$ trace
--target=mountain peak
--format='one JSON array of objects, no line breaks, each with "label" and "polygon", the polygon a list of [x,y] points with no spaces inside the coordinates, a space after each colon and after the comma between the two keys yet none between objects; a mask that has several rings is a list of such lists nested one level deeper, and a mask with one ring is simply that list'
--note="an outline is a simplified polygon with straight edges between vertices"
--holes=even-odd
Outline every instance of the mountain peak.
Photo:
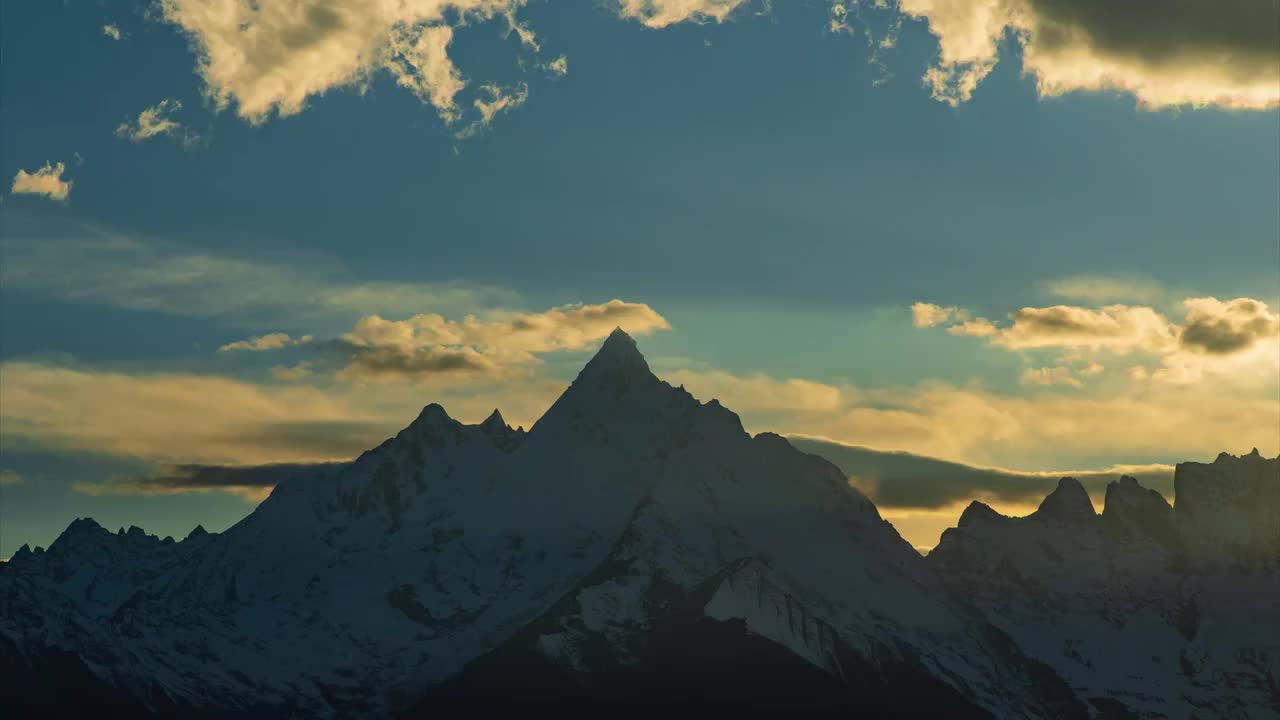
[{"label": "mountain peak", "polygon": [[958,522],[958,527],[966,527],[974,524],[988,521],[1004,519],[1004,516],[999,513],[988,505],[979,501],[975,500],[970,502],[961,515]]},{"label": "mountain peak", "polygon": [[639,349],[635,340],[620,328],[616,328],[602,344],[600,348],[579,374],[579,380],[600,380],[612,383],[629,384],[635,381],[656,380]]},{"label": "mountain peak", "polygon": [[504,419],[499,410],[496,407],[491,414],[480,424],[481,429],[489,433],[501,430],[509,429]]},{"label": "mountain peak", "polygon": [[1055,490],[1044,499],[1035,514],[1046,519],[1076,522],[1096,517],[1096,513],[1087,492],[1077,479],[1070,477],[1063,477]]}]

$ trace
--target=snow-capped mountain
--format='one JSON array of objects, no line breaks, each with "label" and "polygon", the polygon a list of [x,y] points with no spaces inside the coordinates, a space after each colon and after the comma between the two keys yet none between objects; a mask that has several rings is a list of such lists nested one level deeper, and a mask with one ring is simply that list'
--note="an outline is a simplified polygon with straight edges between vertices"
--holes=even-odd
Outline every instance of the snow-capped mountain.
[{"label": "snow-capped mountain", "polygon": [[[916,553],[834,466],[769,433],[750,436],[734,414],[713,400],[704,404],[653,376],[631,338],[617,330],[542,418],[527,432],[509,427],[497,412],[480,425],[463,425],[432,404],[399,434],[339,470],[305,474],[282,483],[250,516],[220,535],[198,531],[180,542],[162,541],[135,528],[113,535],[90,520],[77,520],[47,551],[21,551],[0,569],[0,690],[18,712],[46,717],[107,709],[137,717],[420,717],[463,702],[470,711],[511,700],[573,709],[599,701],[632,708],[698,700],[756,711],[774,708],[886,717],[1085,718],[1136,686],[1091,679],[1024,630],[1039,604],[1051,618],[1078,616],[1054,592],[1090,598],[1110,591],[1085,556],[1108,557],[1122,531],[1133,533],[1131,564],[1165,558],[1154,501],[1135,490],[1113,532],[1065,485],[1032,520],[1005,520],[973,509],[945,545],[964,548],[965,566]],[[1007,525],[1031,539],[1033,522],[1064,564],[1019,555],[998,562],[993,544]],[[986,563],[997,573],[1044,571],[1046,590],[1011,597],[975,580]],[[1192,524],[1249,547],[1271,547],[1266,513],[1243,535],[1209,511]],[[1166,575],[1179,602],[1188,597],[1175,562],[1169,569],[1133,577],[1135,604],[1156,596]],[[1218,646],[1202,639],[1186,662],[1218,669]],[[1200,638],[1216,620],[1204,591],[1197,595]],[[1219,504],[1245,503],[1245,489],[1216,494]],[[1213,479],[1191,481],[1203,495]]]},{"label": "snow-capped mountain", "polygon": [[1023,518],[1004,517],[982,503],[973,502],[928,557],[949,587],[981,608],[990,621],[1011,635],[1024,652],[1054,667],[1079,695],[1122,716],[1162,718],[1280,718],[1280,498],[1280,459],[1263,459],[1256,451],[1243,457],[1221,454],[1213,464],[1182,463],[1175,470],[1175,505],[1128,477],[1108,485],[1103,513],[1098,516],[1080,484],[1066,477],[1035,513]]}]

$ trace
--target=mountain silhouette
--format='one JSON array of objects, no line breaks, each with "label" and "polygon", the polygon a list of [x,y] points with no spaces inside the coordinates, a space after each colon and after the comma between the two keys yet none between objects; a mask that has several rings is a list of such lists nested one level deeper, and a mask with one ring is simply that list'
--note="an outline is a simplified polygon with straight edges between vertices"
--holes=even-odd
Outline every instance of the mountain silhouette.
[{"label": "mountain silhouette", "polygon": [[[1247,717],[1275,709],[1276,623],[1249,631],[1244,622],[1271,619],[1265,604],[1275,585],[1276,508],[1255,507],[1273,499],[1277,460],[1222,458],[1211,466],[1181,468],[1178,488],[1201,507],[1165,509],[1127,480],[1098,517],[1079,483],[1068,479],[1027,519],[972,508],[927,559],[911,548],[837,467],[772,433],[748,434],[734,412],[657,379],[630,337],[617,329],[560,397],[528,431],[508,427],[498,410],[477,426],[461,423],[432,403],[402,432],[332,473],[301,474],[282,483],[250,515],[223,533],[194,532],[178,543],[133,528],[112,534],[89,519],[78,519],[46,550],[24,548],[0,568],[0,692],[17,716],[258,717],[420,717],[466,711],[646,714],[670,708],[864,717],[1075,718],[1222,705]],[[1151,673],[1131,682],[1113,670],[1139,655],[1157,658],[1173,679]],[[1256,615],[1241,615],[1243,600],[1223,599],[1222,580],[1253,584]],[[1107,656],[1105,642],[1134,642],[1128,651]],[[1233,513],[1248,514],[1246,531],[1229,522]],[[1072,646],[1071,627],[1088,633]]]}]

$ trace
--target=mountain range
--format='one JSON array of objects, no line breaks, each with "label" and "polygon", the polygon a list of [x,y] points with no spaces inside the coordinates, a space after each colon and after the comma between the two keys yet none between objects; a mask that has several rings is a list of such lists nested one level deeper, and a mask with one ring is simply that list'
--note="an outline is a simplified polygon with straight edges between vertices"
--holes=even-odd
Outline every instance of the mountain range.
[{"label": "mountain range", "polygon": [[1274,718],[1280,715],[1280,461],[1253,454],[1176,467],[1174,505],[1129,477],[1108,485],[1101,515],[1078,482],[1066,477],[1031,516],[1011,519],[976,501],[926,558],[910,547],[839,468],[772,433],[749,435],[734,412],[657,379],[630,337],[616,330],[558,400],[528,431],[510,428],[497,411],[480,425],[461,424],[433,403],[399,434],[344,466],[284,480],[247,518],[220,534],[197,529],[179,542],[133,528],[113,534],[89,519],[77,519],[47,550],[23,548],[0,567],[0,695],[15,717],[277,718],[416,718],[456,711],[523,710],[647,715],[670,708],[863,717],[1030,718]]}]

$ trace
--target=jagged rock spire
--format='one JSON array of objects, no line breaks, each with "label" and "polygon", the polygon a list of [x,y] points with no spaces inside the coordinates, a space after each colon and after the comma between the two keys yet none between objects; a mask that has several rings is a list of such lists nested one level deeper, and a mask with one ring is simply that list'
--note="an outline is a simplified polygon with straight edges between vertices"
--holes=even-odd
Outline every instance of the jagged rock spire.
[{"label": "jagged rock spire", "polygon": [[1085,521],[1096,517],[1096,513],[1087,492],[1077,479],[1070,477],[1063,477],[1056,488],[1041,504],[1034,515],[1046,519],[1070,522]]}]

